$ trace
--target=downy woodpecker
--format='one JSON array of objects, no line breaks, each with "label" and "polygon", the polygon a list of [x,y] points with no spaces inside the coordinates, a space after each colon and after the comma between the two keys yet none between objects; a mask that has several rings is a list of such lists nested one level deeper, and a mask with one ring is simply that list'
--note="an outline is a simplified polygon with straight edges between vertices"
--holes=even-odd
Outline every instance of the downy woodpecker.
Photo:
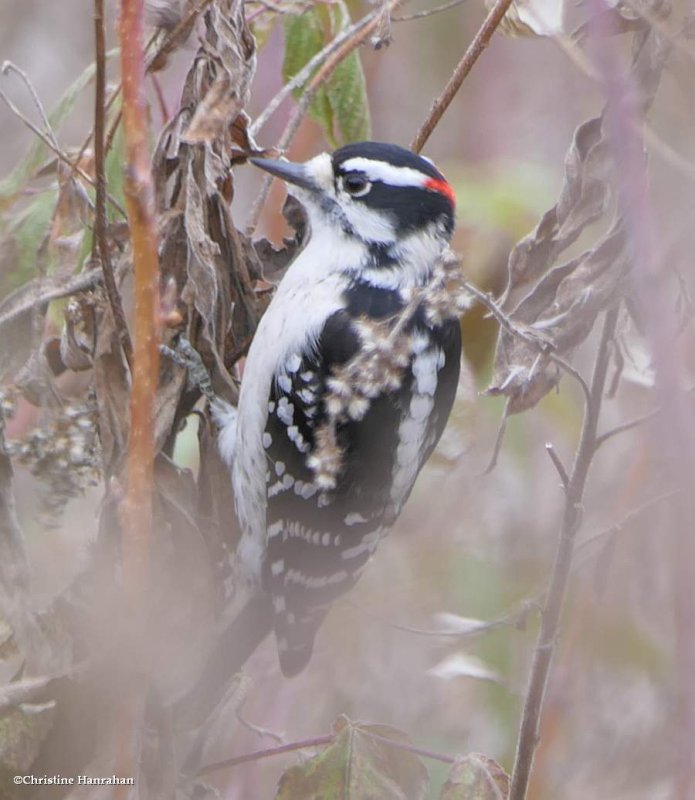
[{"label": "downy woodpecker", "polygon": [[[418,474],[443,432],[455,397],[461,357],[460,327],[453,311],[434,318],[426,312],[427,288],[447,248],[454,224],[454,191],[430,161],[395,145],[363,141],[316,157],[301,165],[282,160],[250,159],[255,165],[284,180],[305,209],[309,227],[307,243],[289,267],[259,325],[245,362],[238,408],[218,414],[220,452],[230,467],[242,536],[237,555],[238,576],[266,608],[265,629],[248,634],[256,643],[272,628],[275,633],[282,673],[293,676],[304,668],[310,657],[316,632],[333,601],[353,586],[365,565],[405,504]],[[361,357],[376,356],[376,371],[344,371]],[[404,325],[394,329],[394,320],[410,309]],[[229,635],[228,648],[241,645]]]}]

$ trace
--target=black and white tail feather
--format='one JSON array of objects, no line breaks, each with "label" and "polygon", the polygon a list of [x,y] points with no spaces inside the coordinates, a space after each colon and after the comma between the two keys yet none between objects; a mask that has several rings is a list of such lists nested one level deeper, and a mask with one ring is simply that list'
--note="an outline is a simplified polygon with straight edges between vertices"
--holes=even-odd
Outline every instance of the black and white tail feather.
[{"label": "black and white tail feather", "polygon": [[315,635],[331,604],[352,586],[406,502],[420,470],[442,434],[453,403],[459,376],[461,345],[456,303],[446,298],[446,269],[452,264],[448,244],[454,224],[454,194],[443,176],[429,161],[394,145],[367,142],[351,145],[301,164],[258,159],[253,163],[286,181],[307,212],[310,234],[306,246],[290,266],[259,325],[246,362],[237,409],[219,404],[214,408],[221,454],[230,467],[242,537],[237,554],[235,585],[251,596],[245,610],[229,627],[204,680],[212,682],[239,669],[244,647],[253,649],[271,629],[275,633],[281,669],[288,676],[300,672],[310,659]]}]

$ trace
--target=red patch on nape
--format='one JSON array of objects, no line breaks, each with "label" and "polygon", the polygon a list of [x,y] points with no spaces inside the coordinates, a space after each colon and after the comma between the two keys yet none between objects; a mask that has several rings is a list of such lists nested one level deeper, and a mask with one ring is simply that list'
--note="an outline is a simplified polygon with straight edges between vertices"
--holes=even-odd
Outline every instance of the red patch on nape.
[{"label": "red patch on nape", "polygon": [[453,208],[456,203],[456,197],[453,188],[443,179],[430,178],[425,181],[424,186],[427,190],[435,191],[445,196],[450,202]]}]

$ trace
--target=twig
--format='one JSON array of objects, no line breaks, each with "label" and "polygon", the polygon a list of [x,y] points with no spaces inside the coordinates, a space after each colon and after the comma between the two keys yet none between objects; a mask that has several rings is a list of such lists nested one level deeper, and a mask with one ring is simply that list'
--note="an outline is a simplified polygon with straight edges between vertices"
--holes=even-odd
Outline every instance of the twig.
[{"label": "twig", "polygon": [[276,110],[294,91],[302,87],[311,77],[315,70],[325,63],[327,59],[331,56],[349,39],[361,31],[363,27],[378,16],[381,10],[377,9],[367,14],[358,21],[341,32],[327,45],[310,59],[305,66],[288,81],[269,102],[263,111],[249,127],[248,132],[250,137],[254,138],[265,125]]},{"label": "twig", "polygon": [[531,605],[537,601],[533,598],[518,604],[518,608],[499,618],[473,625],[469,630],[426,629],[394,622],[348,599],[343,602],[382,625],[402,632],[430,638],[453,638],[458,640],[474,638],[478,636],[500,628],[516,626],[528,616]]},{"label": "twig", "polygon": [[[342,601],[361,613],[381,624],[390,628],[419,636],[438,638],[470,639],[497,629],[522,625],[532,611],[542,609],[547,593],[547,587],[542,587],[524,599],[516,603],[514,608],[502,616],[463,631],[427,629],[396,623],[350,600]],[[579,555],[604,539],[611,538],[624,532],[632,522],[646,511],[663,502],[673,498],[679,494],[679,490],[673,490],[654,496],[630,511],[622,519],[606,528],[576,543],[571,570],[572,574],[583,567],[592,557],[591,553],[581,561]]]},{"label": "twig", "polygon": [[[337,736],[333,734],[303,740],[257,751],[244,755],[210,764],[197,773],[195,777],[201,777],[220,770],[229,768],[242,764],[298,750],[333,744]],[[422,748],[412,744],[381,736],[363,728],[359,728],[360,733],[374,740],[391,747],[445,763],[454,763],[456,759],[451,756]]]},{"label": "twig", "polygon": [[441,13],[467,2],[467,0],[449,0],[451,1],[430,9],[426,9],[422,11],[409,14],[391,17],[393,22],[406,22],[424,18]]},{"label": "twig", "polygon": [[[148,61],[146,69],[148,73],[163,59],[169,55],[179,42],[195,19],[209,4],[212,0],[201,0],[200,4],[192,6],[184,17],[164,40]],[[105,154],[110,151],[115,134],[121,119],[120,109],[112,124],[106,137]],[[122,87],[120,83],[114,89],[106,101],[105,106],[106,111],[109,111],[121,92]],[[92,130],[82,143],[77,160],[78,163],[87,149],[94,135]],[[148,41],[145,50],[149,51],[156,40],[158,34],[154,34]]]},{"label": "twig", "polygon": [[547,454],[548,454],[560,477],[562,486],[566,491],[569,481],[569,476],[561,460],[555,451],[552,443],[546,443],[545,447]]},{"label": "twig", "polygon": [[573,558],[575,537],[581,523],[583,497],[589,469],[596,450],[596,433],[610,357],[609,344],[615,333],[619,310],[617,306],[607,311],[591,382],[590,395],[585,405],[582,429],[572,469],[565,490],[565,504],[558,546],[536,646],[523,711],[512,778],[509,800],[525,800],[535,752],[537,746],[540,720],[549,671],[555,649],[557,635]]},{"label": "twig", "polygon": [[298,750],[322,746],[332,744],[335,738],[334,734],[329,734],[286,744],[271,748],[256,751],[244,755],[214,763],[206,766],[196,774],[196,777],[201,777],[220,770],[230,768],[242,764]]},{"label": "twig", "polygon": [[5,75],[12,72],[19,76],[27,89],[38,111],[44,125],[46,134],[50,139],[56,149],[60,148],[54,131],[44,107],[27,73],[14,63],[9,61],[4,61],[2,67],[2,73]]},{"label": "twig", "polygon": [[430,112],[418,131],[410,146],[414,152],[419,153],[427,141],[460,88],[464,80],[488,44],[495,30],[508,10],[512,0],[496,0],[496,1],[464,55],[457,65],[443,92],[435,102]]},{"label": "twig", "polygon": [[596,442],[596,448],[597,450],[607,441],[615,436],[628,431],[655,418],[661,409],[654,409],[653,411],[631,420],[616,426],[597,437]]},{"label": "twig", "polygon": [[[73,161],[59,148],[54,145],[50,137],[42,131],[30,120],[21,111],[10,99],[2,89],[0,89],[0,97],[14,114],[63,162],[69,166],[73,171],[89,184],[94,187],[96,186],[96,181],[77,165],[77,161]],[[107,194],[107,198],[113,206],[123,217],[127,216],[124,208],[111,196]]]},{"label": "twig", "polygon": [[494,469],[497,463],[506,432],[507,424],[509,417],[509,412],[511,404],[511,398],[507,396],[501,418],[498,427],[491,456],[484,470],[477,477],[483,477],[490,474]]},{"label": "twig", "polygon": [[93,252],[98,252],[104,280],[104,285],[120,343],[129,366],[132,371],[132,344],[119,292],[114,275],[106,233],[107,224],[105,199],[106,195],[106,181],[104,144],[106,71],[104,17],[104,0],[94,0],[95,50],[96,65],[95,80],[94,148],[96,184],[95,205],[94,238]]},{"label": "twig", "polygon": [[505,313],[490,296],[468,282],[463,282],[461,286],[486,308],[498,322],[510,335],[515,336],[536,347],[541,355],[545,356],[554,362],[569,375],[580,385],[586,401],[590,401],[591,395],[590,388],[581,373],[565,360],[553,351],[551,343],[538,335],[516,325]]},{"label": "twig", "polygon": [[[316,93],[327,80],[339,64],[349,56],[361,43],[367,39],[380,22],[382,9],[376,13],[364,17],[367,21],[362,24],[363,20],[357,25],[348,30],[350,34],[328,57],[309,83],[277,144],[277,149],[282,152],[288,148],[302,121]],[[251,211],[246,232],[247,236],[251,236],[257,225],[264,206],[274,178],[269,175],[264,179],[257,199]],[[386,7],[389,13],[399,5],[402,0],[388,0]]]},{"label": "twig", "polygon": [[429,759],[439,761],[443,763],[451,764],[455,762],[455,758],[451,756],[433,751],[413,745],[409,743],[387,738],[363,729],[362,732],[374,740],[396,749],[401,750],[419,755]]},{"label": "twig", "polygon": [[52,275],[45,276],[39,280],[35,279],[21,286],[5,297],[0,304],[0,328],[17,317],[52,300],[66,297],[91,288],[101,283],[103,277],[100,271],[90,270],[61,280]]}]

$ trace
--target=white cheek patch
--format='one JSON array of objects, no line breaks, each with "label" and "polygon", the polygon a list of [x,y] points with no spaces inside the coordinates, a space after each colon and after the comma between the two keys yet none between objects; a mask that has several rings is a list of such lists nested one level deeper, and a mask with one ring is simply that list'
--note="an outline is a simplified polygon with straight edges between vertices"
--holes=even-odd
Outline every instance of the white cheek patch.
[{"label": "white cheek patch", "polygon": [[378,181],[394,186],[423,187],[430,178],[418,170],[408,167],[398,167],[385,162],[361,157],[355,157],[342,163],[341,168],[346,171],[361,171],[371,182]]},{"label": "white cheek patch", "polygon": [[321,153],[305,163],[305,168],[317,186],[334,197],[334,176],[331,156],[327,153]]},{"label": "white cheek patch", "polygon": [[358,232],[361,239],[377,243],[388,244],[396,242],[396,227],[390,216],[385,213],[379,213],[374,209],[363,206],[359,201],[353,202],[349,197],[347,202],[341,208],[342,214],[354,231]]}]

